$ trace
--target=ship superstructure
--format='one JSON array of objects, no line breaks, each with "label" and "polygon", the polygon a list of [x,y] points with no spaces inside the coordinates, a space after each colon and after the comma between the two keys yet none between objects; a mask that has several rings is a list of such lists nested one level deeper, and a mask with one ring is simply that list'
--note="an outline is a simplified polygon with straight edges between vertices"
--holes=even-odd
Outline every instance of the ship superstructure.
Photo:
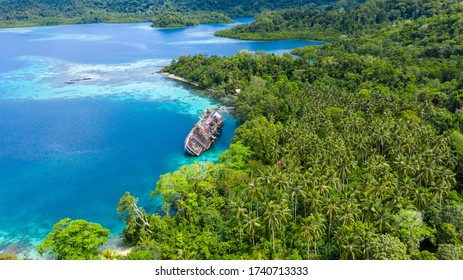
[{"label": "ship superstructure", "polygon": [[194,126],[186,138],[184,144],[184,152],[189,155],[196,156],[200,155],[210,147],[220,133],[222,127],[224,123],[222,114],[225,109],[224,106],[220,108],[215,108],[209,109],[204,113],[202,117]]}]

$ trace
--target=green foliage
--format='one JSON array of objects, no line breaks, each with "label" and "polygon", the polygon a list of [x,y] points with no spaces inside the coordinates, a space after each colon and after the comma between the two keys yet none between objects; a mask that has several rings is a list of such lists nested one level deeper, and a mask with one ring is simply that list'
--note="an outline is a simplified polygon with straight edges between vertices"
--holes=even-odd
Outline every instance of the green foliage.
[{"label": "green foliage", "polygon": [[394,233],[406,246],[408,254],[414,253],[419,251],[420,246],[420,242],[424,240],[424,238],[429,238],[433,236],[433,233],[431,229],[425,225],[422,214],[420,212],[409,210],[401,210],[398,214],[393,217],[393,223]]},{"label": "green foliage", "polygon": [[[26,0],[22,1],[10,0],[2,0],[0,7],[0,26],[6,27],[19,26],[46,25],[103,22],[146,22],[154,19],[155,26],[175,27],[208,22],[215,22],[222,23],[231,21],[228,17],[235,17],[252,16],[264,10],[298,7],[306,5],[308,1],[302,0],[288,1],[280,0],[251,2],[246,0],[237,0],[233,1],[223,0],[198,1],[194,0],[82,0],[77,1],[71,0]],[[312,6],[333,2],[335,0],[311,0]],[[165,18],[158,16],[164,13]],[[212,13],[208,16],[205,12]]]},{"label": "green foliage", "polygon": [[336,122],[340,120],[343,116],[344,114],[344,110],[340,108],[332,107],[326,109],[326,115],[331,118]]},{"label": "green foliage", "polygon": [[65,218],[54,225],[52,233],[51,231],[41,244],[37,248],[41,255],[51,249],[52,255],[58,259],[63,260],[81,260],[98,259],[100,255],[98,251],[99,247],[105,243],[109,235],[109,231],[98,224],[88,222],[84,220],[72,220],[69,218]]},{"label": "green foliage", "polygon": [[[450,56],[427,49],[434,41],[418,44],[408,39],[415,30],[426,23],[439,34],[447,36],[443,14],[448,18],[458,17],[451,12],[453,2],[444,3],[416,1],[403,6],[403,1],[369,1],[358,4],[339,4],[338,8],[290,10],[263,13],[250,26],[240,26],[228,32],[239,31],[246,39],[305,38],[331,39],[331,43],[318,47],[308,47],[295,51],[296,57],[242,51],[231,57],[206,56],[180,57],[164,70],[186,78],[213,90],[216,95],[231,97],[235,114],[244,123],[237,129],[233,147],[222,159],[221,193],[225,199],[223,214],[229,232],[236,232],[232,251],[257,259],[291,258],[291,250],[306,259],[436,259],[433,253],[438,247],[442,256],[447,244],[457,244],[461,241],[460,212],[460,190],[450,191],[460,185],[457,145],[459,134],[446,132],[461,129],[461,120],[458,114],[461,101],[458,94],[461,83],[455,73],[463,69],[459,63],[458,44],[449,43]],[[244,161],[237,150],[245,148],[251,152]],[[452,30],[449,38],[461,34]],[[232,157],[238,158],[238,167]]]},{"label": "green foliage", "polygon": [[[222,154],[218,164],[197,163],[161,176],[151,196],[162,199],[164,214],[148,214],[128,192],[121,198],[117,210],[121,218],[125,217],[124,242],[134,247],[126,259],[433,259],[460,259],[463,227],[461,191],[463,187],[463,115],[461,111],[463,100],[463,47],[463,8],[459,1],[415,0],[319,1],[304,8],[305,1],[193,1],[189,0],[77,1],[49,0],[39,5],[37,0],[17,1],[4,0],[0,9],[4,22],[19,24],[107,21],[116,19],[153,20],[156,26],[174,27],[229,19],[224,16],[248,15],[263,11],[253,23],[222,31],[218,35],[252,40],[303,38],[331,41],[320,47],[305,47],[292,52],[298,57],[243,51],[229,57],[199,55],[179,57],[163,70],[194,82],[216,97],[226,97],[241,123],[230,149]],[[58,258],[98,258],[96,248],[105,237],[103,229],[94,229],[102,238],[91,238],[91,252],[81,252],[81,227],[66,219],[61,221],[39,247],[41,252],[51,249]],[[221,12],[208,14],[207,19],[201,11]],[[271,11],[266,8],[287,8],[279,11]],[[76,235],[66,234],[69,227]]]},{"label": "green foliage", "polygon": [[453,131],[451,135],[452,141],[452,145],[456,152],[462,157],[463,157],[463,135],[457,131]]},{"label": "green foliage", "polygon": [[[216,259],[223,255],[226,255],[229,245],[226,240],[225,221],[220,212],[224,206],[224,201],[219,195],[218,181],[221,176],[221,165],[216,166],[211,164],[194,164],[190,166],[185,166],[176,172],[163,175],[157,184],[156,191],[151,194],[155,196],[160,196],[163,201],[166,214],[162,219],[159,215],[147,216],[150,230],[143,238],[136,240],[135,249],[128,255],[128,259],[150,259],[154,258],[171,259]],[[133,243],[129,236],[123,237]]]},{"label": "green foliage", "polygon": [[[226,186],[226,202],[231,201],[241,220],[237,219],[228,225],[246,226],[244,231],[236,229],[239,241],[246,237],[252,252],[245,251],[254,258],[287,258],[289,249],[305,252],[304,258],[322,258],[365,259],[373,258],[369,249],[371,241],[377,234],[388,234],[399,240],[406,253],[391,258],[406,258],[410,255],[418,255],[423,241],[437,242],[435,228],[425,222],[420,211],[427,211],[427,206],[442,206],[449,191],[455,184],[455,161],[449,135],[440,135],[436,129],[424,123],[428,116],[429,105],[421,102],[415,97],[400,98],[401,92],[376,80],[365,89],[345,82],[345,75],[321,78],[319,74],[324,72],[328,65],[340,65],[325,58],[323,66],[307,63],[307,57],[290,59],[269,54],[242,52],[233,57],[226,58],[199,56],[179,58],[168,67],[169,71],[192,78],[206,79],[220,70],[242,78],[235,80],[242,90],[237,94],[231,91],[224,94],[235,96],[235,113],[245,121],[237,130],[235,142],[248,148],[252,153],[249,161],[244,161],[250,168],[247,176],[223,170],[227,177],[220,184]],[[275,214],[286,208],[278,204],[286,205],[291,213],[291,219],[281,218],[287,222],[280,228],[274,220]],[[279,235],[284,226],[293,234],[287,239]],[[237,196],[233,189],[247,189],[243,196]],[[227,88],[228,80],[213,86]],[[226,158],[240,155],[235,152],[226,152]],[[354,65],[369,59],[351,60]],[[209,67],[215,68],[214,73],[206,72]],[[372,59],[372,67],[381,61]],[[334,67],[331,73],[343,73]],[[223,164],[234,163],[228,158]],[[238,176],[249,182],[237,181]],[[377,251],[376,259],[384,253]],[[296,225],[290,228],[290,219]],[[304,223],[311,216],[309,224]]]},{"label": "green foliage", "polygon": [[[460,241],[463,242],[462,236],[463,230],[463,206],[461,205],[447,205],[442,208],[440,219],[439,221],[443,223],[451,224],[455,228],[456,232],[460,237]],[[445,236],[449,234],[453,234],[455,233],[451,233],[453,228],[449,225],[443,227],[450,232],[445,233],[441,233]],[[443,224],[440,224],[441,229]]]},{"label": "green foliage", "polygon": [[137,205],[138,199],[130,195],[127,191],[121,198],[118,205],[117,210],[120,220],[125,214],[125,222],[126,226],[122,234],[124,242],[128,245],[136,245],[139,241],[144,239],[151,233],[153,232],[153,226],[149,222],[150,217],[146,214],[145,210]]},{"label": "green foliage", "polygon": [[[412,1],[400,0],[387,1],[381,0],[370,0],[366,1],[338,1],[327,6],[309,7],[298,9],[289,9],[274,11],[267,11],[258,15],[252,24],[238,26],[230,30],[217,31],[216,35],[240,39],[255,40],[282,39],[303,39],[332,40],[344,34],[360,36],[379,29],[386,26],[392,22],[409,20],[415,20],[439,14],[441,10],[446,9],[453,13],[456,6],[452,6],[457,0],[444,1],[446,2],[421,0]],[[439,49],[444,52],[445,47]]]},{"label": "green foliage", "polygon": [[412,122],[420,123],[419,122],[421,121],[419,117],[418,117],[414,111],[408,110],[404,110],[402,113],[404,119],[406,119]]},{"label": "green foliage", "polygon": [[380,235],[372,240],[369,246],[369,250],[371,251],[371,258],[378,260],[403,260],[408,258],[406,253],[407,249],[405,245],[396,237],[386,234],[384,235]]},{"label": "green foliage", "polygon": [[152,27],[169,28],[176,28],[180,27],[191,26],[208,23],[222,23],[224,24],[229,23],[233,23],[233,20],[226,16],[220,13],[213,12],[205,13],[197,13],[199,12],[191,13],[169,12],[165,12],[161,14],[154,16],[152,20]]},{"label": "green foliage", "polygon": [[153,240],[149,238],[147,238],[138,243],[135,247],[133,247],[129,254],[126,257],[126,259],[131,260],[147,260],[160,259],[161,257],[161,252],[160,252],[158,244]]},{"label": "green foliage", "polygon": [[231,144],[228,150],[225,151],[220,155],[219,162],[227,165],[227,167],[238,170],[245,170],[248,162],[252,155],[253,154],[249,147],[244,145],[239,141]]},{"label": "green foliage", "polygon": [[101,251],[101,258],[104,260],[115,260],[119,259],[119,255],[116,253],[108,249]]},{"label": "green foliage", "polygon": [[460,260],[462,256],[462,251],[460,246],[456,246],[451,244],[442,244],[438,247],[437,252],[437,258],[441,260]]},{"label": "green foliage", "polygon": [[450,223],[442,223],[440,227],[439,233],[437,237],[440,243],[452,244],[457,245],[461,243],[461,241],[460,241],[462,233],[457,231],[454,225]]},{"label": "green foliage", "polygon": [[411,257],[412,260],[435,260],[437,259],[435,255],[426,250],[423,251],[415,253],[412,254]]},{"label": "green foliage", "polygon": [[227,98],[241,124],[230,148],[221,157],[218,164],[194,164],[161,176],[153,196],[161,196],[166,216],[142,214],[148,225],[133,223],[134,233],[144,236],[135,239],[135,247],[153,240],[133,258],[192,259],[433,259],[460,259],[463,227],[461,191],[463,180],[460,147],[463,119],[461,111],[462,66],[461,37],[461,6],[452,1],[367,0],[363,1],[340,1],[336,4],[315,9],[305,9],[264,12],[252,25],[234,28],[247,38],[288,38],[310,36],[331,42],[320,47],[305,47],[294,52],[298,57],[243,51],[229,57],[199,55],[179,57],[163,70],[199,84],[212,95]]},{"label": "green foliage", "polygon": [[257,117],[246,122],[236,130],[238,140],[242,142],[246,146],[253,147],[253,153],[256,159],[261,160],[267,164],[275,163],[278,158],[278,146],[280,142],[279,135],[282,128],[281,123],[274,123],[268,120],[264,117]]}]

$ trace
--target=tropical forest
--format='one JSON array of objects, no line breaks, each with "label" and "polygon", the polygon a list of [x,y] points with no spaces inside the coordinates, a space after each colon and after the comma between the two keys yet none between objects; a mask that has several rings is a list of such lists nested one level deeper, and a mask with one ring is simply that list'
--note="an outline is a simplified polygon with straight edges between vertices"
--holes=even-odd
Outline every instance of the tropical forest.
[{"label": "tropical forest", "polygon": [[[217,32],[216,36],[256,41],[261,40],[300,39],[324,41],[321,46],[302,47],[280,55],[261,51],[241,51],[231,56],[205,55],[179,56],[161,70],[197,84],[203,94],[219,99],[240,123],[229,149],[222,153],[218,162],[197,162],[161,176],[151,192],[151,198],[162,200],[162,209],[157,212],[147,212],[128,191],[114,208],[124,222],[123,243],[132,249],[125,257],[99,250],[109,233],[99,225],[80,220],[65,219],[59,222],[38,248],[42,253],[51,250],[55,258],[62,259],[274,260],[463,260],[463,44],[463,2],[456,0],[358,0],[322,1],[258,1],[248,10],[248,1],[129,1],[61,1],[66,5],[83,7],[85,17],[122,13],[114,7],[124,7],[126,17],[141,17],[141,6],[163,7],[151,10],[153,26],[173,27],[203,23],[201,13],[209,13],[211,21],[226,21],[235,16],[254,16],[252,23]],[[46,21],[58,17],[57,10],[44,10],[54,16],[48,19],[32,12],[13,14],[1,22]],[[0,7],[19,6],[23,10],[43,2],[2,0]],[[81,236],[69,238],[71,231],[88,234],[84,243]],[[169,17],[157,16],[167,12]]]}]

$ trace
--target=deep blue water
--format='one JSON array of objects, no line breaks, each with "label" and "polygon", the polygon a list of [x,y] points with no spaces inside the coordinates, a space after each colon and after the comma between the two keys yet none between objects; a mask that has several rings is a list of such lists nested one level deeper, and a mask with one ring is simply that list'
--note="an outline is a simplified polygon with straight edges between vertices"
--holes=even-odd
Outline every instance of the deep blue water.
[{"label": "deep blue water", "polygon": [[[201,53],[224,55],[231,55],[242,49],[283,52],[297,47],[320,43],[304,41],[250,42],[214,37],[212,33],[230,25],[203,25],[193,28],[171,29],[153,29],[147,24],[97,24],[26,28],[0,29],[0,253],[9,252],[16,253],[23,257],[38,258],[34,246],[40,243],[56,222],[63,218],[84,219],[101,224],[115,234],[122,232],[123,222],[117,219],[116,209],[119,198],[127,191],[140,198],[139,204],[151,213],[159,210],[159,201],[149,201],[149,196],[161,174],[173,171],[181,165],[204,160],[216,161],[220,153],[229,146],[237,123],[228,116],[221,136],[211,149],[198,158],[186,157],[183,153],[183,140],[204,109],[216,105],[214,101],[197,94],[191,88],[157,74],[161,66],[180,55]],[[74,83],[69,81],[84,78]]]}]

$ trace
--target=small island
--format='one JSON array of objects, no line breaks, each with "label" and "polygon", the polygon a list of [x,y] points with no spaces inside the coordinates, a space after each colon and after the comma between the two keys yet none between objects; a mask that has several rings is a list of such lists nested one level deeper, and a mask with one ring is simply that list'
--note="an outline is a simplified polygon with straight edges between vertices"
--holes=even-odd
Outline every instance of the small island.
[{"label": "small island", "polygon": [[231,18],[221,13],[213,12],[208,13],[200,12],[189,13],[171,12],[166,12],[155,16],[152,20],[152,27],[157,28],[178,28],[198,25],[201,24],[208,24],[212,23],[219,24],[229,24],[234,22]]}]

